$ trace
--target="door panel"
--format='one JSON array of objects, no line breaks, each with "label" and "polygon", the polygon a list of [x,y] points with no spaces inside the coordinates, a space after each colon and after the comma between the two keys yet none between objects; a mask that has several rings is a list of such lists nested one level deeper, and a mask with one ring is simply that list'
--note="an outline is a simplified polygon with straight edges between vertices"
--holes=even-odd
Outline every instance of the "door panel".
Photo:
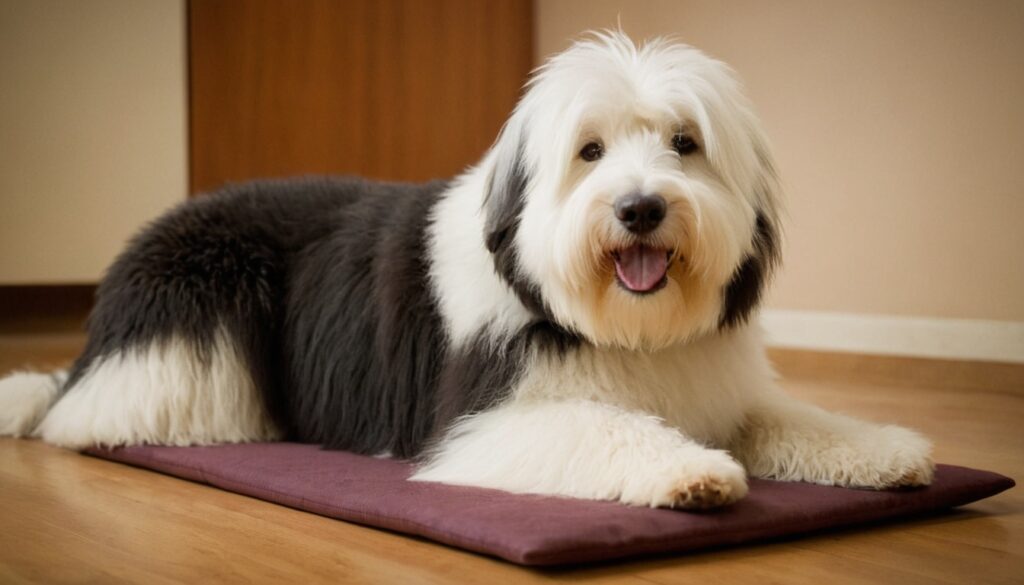
[{"label": "door panel", "polygon": [[195,193],[246,178],[314,173],[355,174],[382,179],[419,180],[452,176],[475,162],[492,142],[516,100],[532,64],[532,17],[530,0],[302,0],[194,0],[189,4],[190,124],[191,191]]}]

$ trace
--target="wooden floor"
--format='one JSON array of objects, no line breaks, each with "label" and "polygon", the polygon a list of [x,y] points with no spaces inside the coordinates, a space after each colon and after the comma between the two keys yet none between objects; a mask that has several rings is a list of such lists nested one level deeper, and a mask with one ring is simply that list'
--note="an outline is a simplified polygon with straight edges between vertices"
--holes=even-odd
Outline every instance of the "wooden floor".
[{"label": "wooden floor", "polygon": [[[1024,487],[959,510],[924,519],[690,555],[575,569],[532,570],[415,539],[324,518],[154,473],[55,449],[35,441],[0,439],[0,583],[42,582],[229,583],[237,582],[440,583],[467,582],[505,583],[565,581],[591,583],[815,583],[1024,583]],[[826,407],[880,421],[911,425],[934,438],[938,461],[995,470],[1019,479],[1024,478],[1024,375],[1021,367],[775,352],[789,392]],[[81,336],[56,332],[40,334],[0,333],[0,373],[29,364],[56,365],[71,359],[81,346]]]}]

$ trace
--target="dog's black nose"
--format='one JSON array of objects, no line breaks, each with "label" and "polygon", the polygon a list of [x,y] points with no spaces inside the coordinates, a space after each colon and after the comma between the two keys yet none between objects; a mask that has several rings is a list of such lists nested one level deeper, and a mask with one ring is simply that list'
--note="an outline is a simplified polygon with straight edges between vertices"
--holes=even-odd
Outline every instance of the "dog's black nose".
[{"label": "dog's black nose", "polygon": [[644,234],[654,230],[659,225],[666,215],[667,203],[661,195],[644,195],[635,193],[618,198],[614,205],[615,215],[626,229],[636,234]]}]

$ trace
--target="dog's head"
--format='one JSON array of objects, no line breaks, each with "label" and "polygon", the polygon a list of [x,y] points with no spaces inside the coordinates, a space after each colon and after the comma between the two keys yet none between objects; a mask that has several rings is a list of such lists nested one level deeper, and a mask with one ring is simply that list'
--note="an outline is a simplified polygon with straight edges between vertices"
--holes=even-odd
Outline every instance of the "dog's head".
[{"label": "dog's head", "polygon": [[485,206],[485,239],[498,271],[531,310],[597,344],[652,349],[744,322],[755,306],[779,256],[778,189],[769,151],[758,122],[729,68],[690,47],[658,40],[639,47],[621,32],[598,33],[552,58],[535,73],[526,92],[484,163],[491,171]]}]

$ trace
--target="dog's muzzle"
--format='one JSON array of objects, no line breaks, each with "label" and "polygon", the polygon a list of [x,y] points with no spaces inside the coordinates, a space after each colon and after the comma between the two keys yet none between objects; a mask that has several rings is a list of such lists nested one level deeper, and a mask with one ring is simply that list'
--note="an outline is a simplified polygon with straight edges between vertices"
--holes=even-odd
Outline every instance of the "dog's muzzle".
[{"label": "dog's muzzle", "polygon": [[614,204],[614,210],[616,217],[625,229],[636,235],[644,235],[655,230],[666,216],[667,204],[664,198],[656,194],[645,194],[634,193],[618,198]]},{"label": "dog's muzzle", "polygon": [[[668,250],[640,242],[613,252],[616,276],[620,286],[633,293],[646,294],[657,291],[667,283],[667,271],[672,252]],[[646,194],[635,193],[619,197],[614,204],[615,216],[626,230],[638,236],[644,236],[654,231],[666,216],[667,204],[664,198],[656,194]]]}]

